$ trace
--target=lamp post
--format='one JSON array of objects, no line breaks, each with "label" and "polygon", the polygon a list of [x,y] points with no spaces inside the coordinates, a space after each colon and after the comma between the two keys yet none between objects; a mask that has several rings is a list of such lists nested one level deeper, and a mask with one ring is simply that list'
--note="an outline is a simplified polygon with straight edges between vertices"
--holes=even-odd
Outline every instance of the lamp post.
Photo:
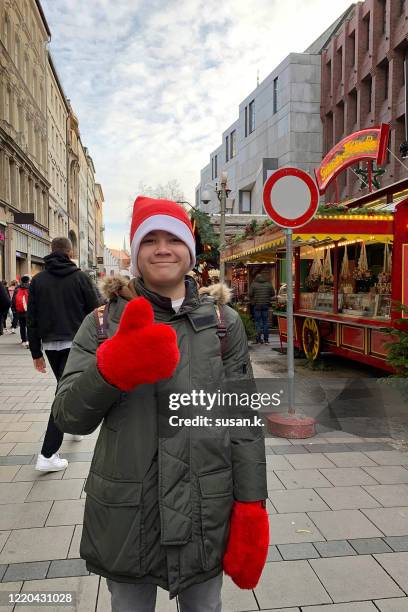
[{"label": "lamp post", "polygon": [[[220,252],[219,270],[220,270],[219,280],[222,284],[225,279],[225,263],[221,259],[221,251],[225,245],[225,216],[227,211],[227,199],[231,191],[227,186],[227,181],[228,177],[226,172],[221,172],[220,184],[216,183],[215,189],[220,205],[220,233],[219,231],[220,244],[219,248]],[[203,191],[201,200],[204,204],[208,204],[211,199],[209,192],[205,190]],[[232,207],[228,207],[229,211]]]}]

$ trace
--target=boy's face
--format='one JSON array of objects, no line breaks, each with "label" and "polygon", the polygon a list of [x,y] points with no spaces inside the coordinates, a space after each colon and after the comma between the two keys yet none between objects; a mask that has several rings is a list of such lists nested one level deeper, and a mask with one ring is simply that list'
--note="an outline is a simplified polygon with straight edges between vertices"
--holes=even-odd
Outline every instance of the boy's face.
[{"label": "boy's face", "polygon": [[174,235],[166,231],[159,230],[155,230],[146,235],[141,242],[138,254],[138,268],[145,282],[149,284],[169,287],[179,284],[190,267],[190,252],[186,244]]}]

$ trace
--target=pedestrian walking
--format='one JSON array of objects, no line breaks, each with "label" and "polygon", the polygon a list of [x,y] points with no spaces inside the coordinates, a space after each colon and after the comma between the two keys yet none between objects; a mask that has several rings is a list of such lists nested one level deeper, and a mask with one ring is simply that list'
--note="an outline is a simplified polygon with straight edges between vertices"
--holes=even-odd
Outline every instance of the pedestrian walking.
[{"label": "pedestrian walking", "polygon": [[[64,369],[73,339],[85,316],[93,310],[98,304],[95,287],[91,279],[72,262],[72,242],[66,237],[57,237],[51,243],[51,253],[44,258],[45,269],[34,277],[30,285],[28,304],[28,329],[29,345],[35,369],[40,372],[46,372],[46,365],[43,350],[58,383]],[[67,460],[60,458],[58,452],[63,440],[63,432],[56,426],[51,412],[41,451],[37,457],[36,469],[40,471],[57,471],[67,468]]]},{"label": "pedestrian walking", "polygon": [[271,283],[267,279],[263,273],[259,273],[256,277],[250,288],[249,297],[253,306],[253,310],[255,319],[256,333],[256,343],[269,343],[269,307],[272,297],[274,297],[275,293]]},{"label": "pedestrian walking", "polygon": [[11,304],[11,301],[6,287],[3,281],[0,284],[0,335],[3,335],[4,331],[2,330],[6,330],[6,324],[7,314]]},{"label": "pedestrian walking", "polygon": [[13,294],[11,309],[16,312],[18,323],[20,329],[21,345],[25,348],[29,348],[27,333],[27,319],[28,297],[28,293],[30,282],[30,277],[27,275],[23,275],[20,282],[16,287]]},{"label": "pedestrian walking", "polygon": [[178,595],[181,612],[219,612],[221,607],[222,570],[228,573],[240,588],[255,588],[266,560],[269,536],[265,499],[267,495],[264,437],[261,427],[221,428],[198,435],[184,425],[171,432],[162,401],[183,390],[196,390],[238,379],[252,385],[253,378],[245,331],[238,313],[227,305],[214,305],[214,297],[200,296],[194,279],[187,275],[195,263],[195,244],[190,220],[184,209],[174,202],[138,197],[134,206],[131,231],[132,266],[136,276],[128,284],[122,279],[108,279],[109,303],[86,318],[76,336],[53,405],[55,422],[64,431],[76,434],[91,433],[102,423],[85,489],[87,494],[80,551],[89,571],[106,577],[114,612],[154,612],[157,585],[169,591],[171,597]]},{"label": "pedestrian walking", "polygon": [[11,305],[9,311],[9,316],[11,320],[11,326],[10,333],[15,334],[18,323],[18,318],[17,314],[15,310],[13,310],[12,300],[15,289],[17,285],[17,281],[13,279],[8,287],[9,297],[10,295]]}]

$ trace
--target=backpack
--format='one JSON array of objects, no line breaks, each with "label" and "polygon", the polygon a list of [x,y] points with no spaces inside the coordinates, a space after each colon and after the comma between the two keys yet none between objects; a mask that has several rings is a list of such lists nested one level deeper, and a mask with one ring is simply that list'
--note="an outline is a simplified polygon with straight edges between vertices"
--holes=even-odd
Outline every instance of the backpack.
[{"label": "backpack", "polygon": [[15,303],[15,308],[17,313],[23,313],[27,312],[28,294],[28,290],[29,289],[20,287],[17,292],[16,294]]}]

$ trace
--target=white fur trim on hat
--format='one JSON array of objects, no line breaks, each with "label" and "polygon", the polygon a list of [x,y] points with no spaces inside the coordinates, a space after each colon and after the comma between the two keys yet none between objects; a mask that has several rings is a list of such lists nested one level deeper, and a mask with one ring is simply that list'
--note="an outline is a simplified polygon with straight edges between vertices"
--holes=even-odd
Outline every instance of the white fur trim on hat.
[{"label": "white fur trim on hat", "polygon": [[162,215],[158,214],[147,218],[141,223],[135,232],[131,244],[131,259],[132,263],[131,272],[136,276],[140,276],[140,272],[137,267],[137,261],[140,244],[143,239],[149,232],[157,230],[166,231],[176,236],[186,244],[190,252],[190,270],[194,267],[196,255],[195,252],[195,240],[188,226],[182,221],[170,215]]}]

